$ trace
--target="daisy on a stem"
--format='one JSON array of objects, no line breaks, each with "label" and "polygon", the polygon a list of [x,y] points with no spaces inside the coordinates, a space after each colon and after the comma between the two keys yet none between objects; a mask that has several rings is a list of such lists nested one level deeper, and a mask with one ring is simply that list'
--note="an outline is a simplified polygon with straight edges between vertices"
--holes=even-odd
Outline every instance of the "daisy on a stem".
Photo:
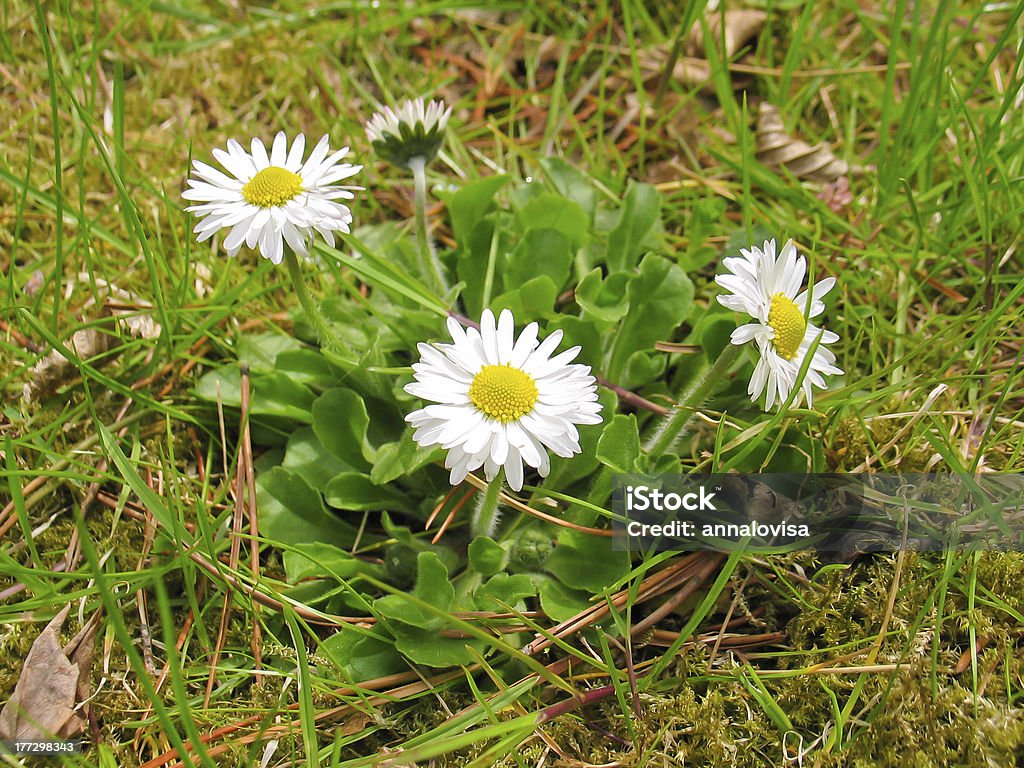
[{"label": "daisy on a stem", "polygon": [[[743,256],[723,259],[723,264],[731,274],[716,276],[716,282],[731,293],[717,297],[723,306],[749,315],[753,321],[739,327],[731,334],[731,344],[740,346],[754,341],[758,357],[747,392],[755,403],[766,390],[765,410],[769,410],[777,403],[780,409],[798,384],[809,408],[813,402],[813,388],[826,389],[824,375],[840,375],[844,372],[835,365],[836,355],[825,346],[840,339],[836,333],[819,328],[810,321],[824,313],[825,305],[822,300],[834,287],[836,280],[832,276],[816,282],[810,290],[801,290],[807,268],[806,258],[798,255],[792,240],[788,241],[777,258],[775,240],[767,240],[762,250],[755,246],[741,251]],[[809,364],[802,382],[798,382],[799,374],[809,356]]]},{"label": "daisy on a stem", "polygon": [[421,272],[433,283],[433,288],[442,294],[447,293],[448,285],[442,266],[429,241],[426,223],[426,182],[425,167],[436,155],[444,141],[446,126],[451,113],[451,107],[446,107],[443,101],[431,101],[427,103],[421,98],[407,100],[396,109],[387,106],[373,115],[366,125],[367,136],[379,156],[397,166],[407,168],[412,172],[414,185],[415,220]]},{"label": "daisy on a stem", "polygon": [[317,233],[333,248],[336,232],[349,233],[353,212],[341,201],[354,199],[354,191],[362,188],[337,183],[358,173],[362,166],[342,162],[349,152],[348,146],[330,154],[328,135],[324,135],[304,161],[305,137],[300,133],[289,147],[285,132],[278,132],[269,152],[260,138],[252,139],[250,153],[232,138],[227,143],[227,151],[215,147],[212,154],[228,173],[197,160],[193,161],[194,171],[182,198],[196,203],[185,209],[200,218],[194,230],[201,243],[223,230],[228,230],[222,245],[232,257],[244,246],[256,250],[274,264],[285,262],[301,305],[309,319],[315,324],[322,343],[331,338],[330,331],[306,289],[298,262],[298,256],[306,256]]},{"label": "daisy on a stem", "polygon": [[588,366],[570,363],[581,352],[578,346],[554,355],[563,335],[558,329],[540,341],[538,323],[531,323],[515,338],[513,314],[506,308],[496,321],[491,310],[484,310],[479,328],[465,328],[453,317],[446,322],[453,344],[418,344],[421,360],[413,366],[415,381],[405,386],[406,392],[433,403],[409,414],[406,419],[414,428],[413,438],[422,446],[439,445],[448,451],[445,462],[452,486],[461,483],[468,473],[482,467],[490,487],[475,514],[471,526],[475,535],[492,535],[496,526],[498,496],[504,475],[513,491],[521,491],[524,480],[524,463],[546,478],[551,468],[547,450],[567,459],[581,451],[576,425],[601,423],[596,381]]},{"label": "daisy on a stem", "polygon": [[[835,279],[830,277],[817,282],[810,290],[801,290],[807,268],[806,258],[798,255],[792,240],[788,241],[777,258],[775,240],[767,240],[762,248],[741,249],[741,256],[723,259],[723,264],[730,274],[716,276],[716,282],[730,293],[717,298],[723,306],[748,314],[752,321],[734,329],[731,341],[708,371],[682,393],[674,410],[662,423],[645,446],[649,453],[659,455],[667,451],[687,426],[696,411],[724,378],[746,344],[753,342],[759,355],[747,391],[754,403],[766,392],[764,409],[769,410],[776,404],[781,409],[797,385],[809,408],[813,400],[813,387],[826,388],[824,375],[838,375],[844,372],[835,365],[835,355],[825,346],[838,340],[838,334],[817,327],[809,321],[825,312],[823,298],[835,285]],[[802,382],[799,375],[806,363],[807,369]]]}]

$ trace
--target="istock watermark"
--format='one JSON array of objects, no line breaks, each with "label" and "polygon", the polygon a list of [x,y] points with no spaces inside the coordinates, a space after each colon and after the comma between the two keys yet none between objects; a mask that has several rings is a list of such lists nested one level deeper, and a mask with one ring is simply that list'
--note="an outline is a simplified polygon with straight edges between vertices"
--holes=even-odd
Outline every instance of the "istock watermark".
[{"label": "istock watermark", "polygon": [[786,474],[616,475],[612,497],[614,548],[635,550],[716,549],[787,550],[809,548],[852,555],[869,551],[892,551],[902,548],[929,550],[967,547],[1024,551],[1024,474]]}]

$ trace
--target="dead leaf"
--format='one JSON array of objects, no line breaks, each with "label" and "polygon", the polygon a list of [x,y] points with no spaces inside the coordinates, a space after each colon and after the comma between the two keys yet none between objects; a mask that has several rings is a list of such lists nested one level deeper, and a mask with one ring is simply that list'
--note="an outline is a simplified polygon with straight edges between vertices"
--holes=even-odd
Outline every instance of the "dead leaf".
[{"label": "dead leaf", "polygon": [[[156,339],[161,334],[161,326],[150,316],[151,304],[101,278],[91,278],[87,273],[79,273],[78,280],[84,283],[91,282],[105,294],[99,308],[99,318],[113,318],[118,333],[126,333],[136,338]],[[39,399],[51,395],[64,383],[75,375],[77,368],[56,349],[32,366],[30,382],[22,389],[25,400]],[[109,330],[93,327],[77,330],[65,345],[79,358],[87,361],[110,350],[115,338]],[[83,305],[83,309],[94,307],[97,303],[91,299]],[[103,358],[103,364],[110,361],[112,355]]]},{"label": "dead leaf", "polygon": [[[59,350],[54,350],[35,364],[31,370],[31,381],[24,386],[24,398],[29,401],[52,393],[63,383],[68,380],[77,369]],[[80,359],[85,360],[96,357],[106,351],[110,347],[111,337],[95,328],[80,328],[64,345]]]},{"label": "dead leaf", "polygon": [[347,719],[340,729],[340,736],[348,736],[360,733],[375,721],[374,717],[362,712],[357,711]]},{"label": "dead leaf", "polygon": [[784,167],[796,177],[833,182],[852,171],[847,163],[834,155],[826,144],[812,146],[786,132],[779,110],[772,104],[763,101],[758,110],[755,148],[757,159],[764,164],[773,167]]},{"label": "dead leaf", "polygon": [[848,176],[841,176],[834,182],[826,182],[817,196],[820,200],[824,201],[831,210],[837,213],[841,213],[845,207],[852,203],[853,199],[853,195],[850,189],[849,180]]},{"label": "dead leaf", "polygon": [[[762,31],[768,15],[761,10],[736,9],[725,11],[725,58],[730,59]],[[708,14],[707,23],[708,31],[714,42],[715,48],[720,47],[722,36],[722,13],[712,12]],[[700,24],[696,22],[689,34],[689,41],[695,56],[705,56],[704,34]]]},{"label": "dead leaf", "polygon": [[88,696],[88,674],[91,666],[94,641],[99,622],[99,613],[95,614],[65,647],[61,648],[59,634],[70,609],[70,604],[58,613],[35,640],[25,660],[13,694],[0,713],[0,738],[21,739],[70,738],[83,730],[87,722],[74,711],[77,704]]},{"label": "dead leaf", "polygon": [[37,268],[23,287],[23,291],[30,296],[35,296],[43,285],[45,279],[43,273]]},{"label": "dead leaf", "polygon": [[[674,65],[672,75],[677,81],[690,86],[698,86],[712,94],[714,90],[711,80],[711,67],[705,57],[705,34],[699,21],[690,30],[687,40],[687,56],[680,56]],[[768,16],[764,11],[738,9],[725,11],[724,58],[728,61],[761,32]],[[639,62],[644,74],[648,87],[660,80],[661,74],[668,62],[671,44],[640,51]],[[716,11],[707,15],[708,32],[717,48],[722,46],[722,15]],[[751,78],[733,73],[732,84],[734,88],[743,88]]]}]

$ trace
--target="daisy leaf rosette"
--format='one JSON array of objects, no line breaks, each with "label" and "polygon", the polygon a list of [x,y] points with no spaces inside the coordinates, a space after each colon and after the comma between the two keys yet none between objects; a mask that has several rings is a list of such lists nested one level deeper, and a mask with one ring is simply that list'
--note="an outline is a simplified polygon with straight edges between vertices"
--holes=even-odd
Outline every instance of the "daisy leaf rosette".
[{"label": "daisy leaf rosette", "polygon": [[558,329],[539,342],[539,324],[530,322],[516,339],[513,315],[506,308],[496,321],[490,309],[483,312],[479,328],[465,328],[452,317],[446,322],[453,344],[418,344],[421,360],[413,366],[415,381],[404,388],[408,393],[433,403],[409,414],[405,420],[414,427],[413,438],[422,446],[440,445],[448,452],[445,462],[452,486],[461,483],[468,473],[482,467],[488,481],[492,481],[503,467],[510,487],[517,492],[523,487],[524,463],[546,478],[550,470],[548,450],[565,459],[581,452],[577,426],[601,423],[596,381],[588,366],[572,363],[581,350],[576,346],[554,355],[563,334]]},{"label": "daisy leaf rosette", "polygon": [[374,148],[383,159],[401,167],[409,167],[413,158],[421,158],[424,163],[433,159],[443,143],[445,130],[452,108],[446,107],[443,101],[432,101],[425,103],[423,97],[406,101],[396,109],[387,106],[373,115],[366,125],[367,136]]},{"label": "daisy leaf rosette", "polygon": [[214,149],[212,154],[228,173],[198,160],[193,162],[194,172],[182,197],[195,203],[185,209],[201,218],[193,231],[202,243],[224,229],[228,230],[223,243],[229,255],[234,257],[243,246],[256,250],[276,265],[281,263],[286,245],[299,255],[306,256],[311,242],[317,233],[332,247],[335,242],[334,232],[349,233],[353,217],[350,208],[341,201],[353,199],[356,187],[337,184],[358,173],[362,166],[341,162],[349,153],[348,146],[331,153],[328,136],[324,135],[304,161],[305,137],[300,133],[290,145],[284,132],[278,132],[269,151],[259,138],[252,139],[249,153],[234,139],[227,141],[227,150]]},{"label": "daisy leaf rosette", "polygon": [[723,259],[723,264],[730,274],[716,276],[716,283],[730,293],[718,297],[718,301],[726,307],[750,316],[754,321],[737,327],[731,334],[731,343],[735,345],[754,344],[759,355],[747,390],[754,403],[766,392],[765,409],[770,410],[776,403],[781,407],[796,386],[800,372],[816,341],[820,340],[811,358],[800,389],[810,408],[813,400],[813,388],[826,389],[825,375],[841,375],[844,371],[836,366],[836,355],[825,346],[838,340],[839,336],[810,322],[825,311],[823,299],[836,284],[835,278],[829,277],[817,282],[810,290],[801,290],[808,264],[790,239],[776,257],[776,240],[766,240],[761,248],[741,249],[741,256]]}]

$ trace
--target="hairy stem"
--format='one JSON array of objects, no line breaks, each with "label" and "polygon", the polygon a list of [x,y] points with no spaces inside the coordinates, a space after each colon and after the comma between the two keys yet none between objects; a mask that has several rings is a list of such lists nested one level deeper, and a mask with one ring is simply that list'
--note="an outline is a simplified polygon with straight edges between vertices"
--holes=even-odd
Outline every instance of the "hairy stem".
[{"label": "hairy stem", "polygon": [[742,347],[729,343],[722,351],[716,361],[681,394],[674,409],[661,423],[645,445],[645,451],[652,456],[660,456],[670,449],[678,437],[686,428],[694,417],[696,412],[712,393],[716,387],[724,378],[728,371],[739,355]]},{"label": "hairy stem", "polygon": [[504,483],[504,469],[502,468],[493,480],[488,483],[486,492],[475,509],[471,521],[471,532],[474,537],[481,536],[493,537],[500,517],[498,510],[500,492]]},{"label": "hairy stem", "polygon": [[447,295],[448,285],[443,273],[443,269],[429,240],[426,219],[426,191],[425,158],[417,156],[409,160],[409,167],[413,175],[414,185],[415,222],[419,255],[420,270],[425,279],[429,280],[432,288],[442,296]]},{"label": "hairy stem", "polygon": [[338,346],[336,338],[330,329],[319,308],[312,299],[306,287],[297,256],[291,249],[285,249],[284,260],[297,297],[305,315],[314,326],[319,341],[322,346]]}]

